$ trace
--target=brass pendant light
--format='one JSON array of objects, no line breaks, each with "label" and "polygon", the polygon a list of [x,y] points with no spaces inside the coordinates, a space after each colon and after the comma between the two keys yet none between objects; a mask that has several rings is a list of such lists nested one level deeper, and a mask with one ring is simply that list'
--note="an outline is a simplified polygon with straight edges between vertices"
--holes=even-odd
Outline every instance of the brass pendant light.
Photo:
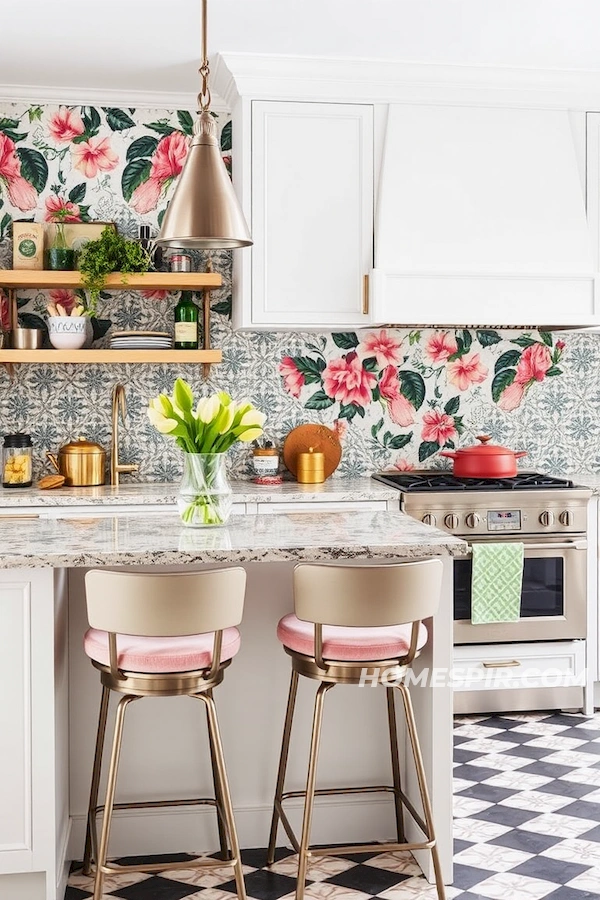
[{"label": "brass pendant light", "polygon": [[198,114],[189,151],[173,197],[168,206],[156,243],[164,247],[194,249],[236,248],[252,245],[252,240],[243,213],[221,155],[214,118],[209,110],[211,97],[208,85],[209,67],[207,55],[207,0],[202,0],[202,63],[199,70],[202,80],[201,92],[198,96]]}]

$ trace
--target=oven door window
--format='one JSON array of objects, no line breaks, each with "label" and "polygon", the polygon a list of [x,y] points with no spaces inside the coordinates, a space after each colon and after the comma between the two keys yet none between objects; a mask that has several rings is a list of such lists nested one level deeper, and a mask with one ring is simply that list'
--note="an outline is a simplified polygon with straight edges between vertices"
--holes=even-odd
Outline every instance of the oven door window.
[{"label": "oven door window", "polygon": [[[524,561],[523,581],[520,612],[520,618],[535,617],[564,617],[565,576],[564,578],[564,558],[559,557],[526,557]],[[471,595],[472,563],[470,559],[455,559],[454,564],[454,620],[471,620]]]}]

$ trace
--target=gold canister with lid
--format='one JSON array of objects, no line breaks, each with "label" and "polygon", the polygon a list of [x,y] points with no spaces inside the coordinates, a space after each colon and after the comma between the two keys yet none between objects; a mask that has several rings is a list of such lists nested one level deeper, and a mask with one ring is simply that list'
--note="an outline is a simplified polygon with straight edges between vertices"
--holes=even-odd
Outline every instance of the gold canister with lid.
[{"label": "gold canister with lid", "polygon": [[299,483],[310,484],[323,483],[325,480],[325,460],[324,453],[320,451],[315,451],[313,447],[309,447],[308,452],[299,452],[296,459],[297,469],[297,480]]},{"label": "gold canister with lid", "polygon": [[57,455],[48,452],[47,457],[60,475],[65,476],[65,486],[96,486],[105,484],[106,452],[101,445],[80,436],[76,441],[69,442],[60,448]]}]

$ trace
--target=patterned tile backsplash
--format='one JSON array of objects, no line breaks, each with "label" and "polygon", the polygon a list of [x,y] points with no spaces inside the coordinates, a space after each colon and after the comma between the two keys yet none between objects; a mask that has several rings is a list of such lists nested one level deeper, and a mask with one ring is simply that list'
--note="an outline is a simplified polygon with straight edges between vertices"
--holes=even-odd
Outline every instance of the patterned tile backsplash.
[{"label": "patterned tile backsplash", "polygon": [[[470,330],[407,330],[385,329],[330,334],[233,332],[229,319],[231,300],[231,255],[223,250],[212,253],[214,268],[223,275],[224,287],[212,295],[212,343],[223,348],[223,364],[214,366],[206,383],[198,365],[19,365],[12,376],[3,368],[0,372],[0,427],[3,434],[22,429],[34,437],[36,475],[47,468],[44,453],[81,434],[108,446],[110,438],[110,401],[112,386],[121,381],[126,387],[128,414],[121,440],[121,461],[140,461],[140,481],[176,480],[181,472],[180,452],[150,426],[145,411],[149,397],[171,389],[175,377],[183,375],[199,395],[222,389],[239,398],[246,396],[267,414],[266,436],[279,445],[290,428],[307,421],[328,423],[342,438],[344,450],[339,474],[358,475],[382,468],[446,465],[437,450],[472,443],[476,435],[489,432],[497,442],[529,452],[523,464],[562,473],[600,471],[600,339],[594,334]],[[136,238],[140,224],[148,224],[156,232],[186,156],[192,118],[188,112],[35,105],[0,103],[0,267],[12,267],[11,220],[47,221],[60,209],[66,221],[114,221],[122,233]],[[126,290],[103,298],[98,317],[111,320],[115,328],[160,328],[170,324],[177,295],[151,291],[145,296]],[[20,316],[44,316],[47,299],[73,302],[64,292],[18,292]],[[249,449],[239,444],[230,453],[231,472],[240,476],[248,473]],[[220,116],[221,148],[227,165],[231,161],[231,125]],[[205,256],[195,253],[195,267],[204,268]]]}]

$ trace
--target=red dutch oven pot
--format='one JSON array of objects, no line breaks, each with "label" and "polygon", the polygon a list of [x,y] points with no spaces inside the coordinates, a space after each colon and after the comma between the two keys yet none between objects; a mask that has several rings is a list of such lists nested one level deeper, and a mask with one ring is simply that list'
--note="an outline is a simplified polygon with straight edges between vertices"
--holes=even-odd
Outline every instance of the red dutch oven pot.
[{"label": "red dutch oven pot", "polygon": [[527,455],[527,451],[513,451],[507,448],[489,443],[492,439],[487,434],[476,437],[480,444],[452,451],[442,450],[438,455],[454,459],[453,474],[458,477],[471,478],[508,478],[517,475],[517,459]]}]

